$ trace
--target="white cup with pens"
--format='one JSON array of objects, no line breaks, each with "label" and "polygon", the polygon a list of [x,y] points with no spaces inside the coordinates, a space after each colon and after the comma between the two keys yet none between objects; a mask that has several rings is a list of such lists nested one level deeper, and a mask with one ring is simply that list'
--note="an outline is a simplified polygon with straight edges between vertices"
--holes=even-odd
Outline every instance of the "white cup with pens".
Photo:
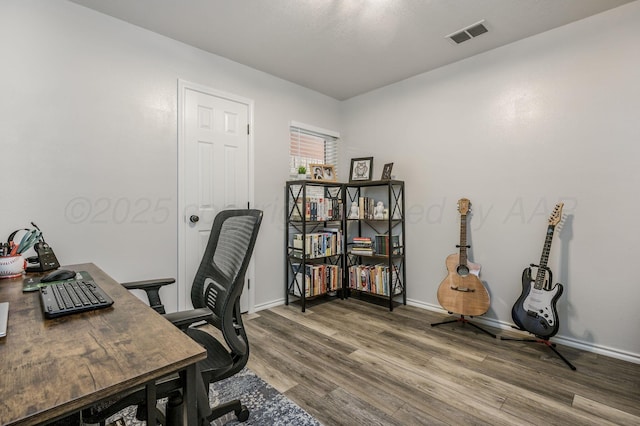
[{"label": "white cup with pens", "polygon": [[20,277],[24,271],[26,267],[26,261],[21,254],[11,256],[4,256],[0,257],[0,279],[5,278],[11,278]]},{"label": "white cup with pens", "polygon": [[31,230],[24,234],[19,243],[17,245],[14,241],[10,241],[7,243],[3,243],[0,247],[0,279],[5,278],[13,278],[21,276],[26,268],[26,261],[22,255],[25,252],[34,246],[37,241],[41,238],[41,232],[38,230]]}]

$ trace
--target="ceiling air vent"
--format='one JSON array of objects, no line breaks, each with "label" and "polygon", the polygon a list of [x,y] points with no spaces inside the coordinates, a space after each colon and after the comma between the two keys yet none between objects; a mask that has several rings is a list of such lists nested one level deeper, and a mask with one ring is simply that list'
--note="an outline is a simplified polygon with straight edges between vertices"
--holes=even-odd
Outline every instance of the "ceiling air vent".
[{"label": "ceiling air vent", "polygon": [[453,33],[444,37],[451,40],[457,44],[464,42],[487,32],[489,31],[484,24],[484,20],[478,22],[460,30]]}]

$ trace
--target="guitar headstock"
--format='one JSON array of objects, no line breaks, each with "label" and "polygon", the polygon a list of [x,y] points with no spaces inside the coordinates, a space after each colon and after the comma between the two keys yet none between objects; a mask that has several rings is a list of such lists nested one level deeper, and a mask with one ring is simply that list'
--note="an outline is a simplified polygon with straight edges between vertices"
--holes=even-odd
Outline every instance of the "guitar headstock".
[{"label": "guitar headstock", "polygon": [[559,223],[562,217],[562,211],[564,204],[563,202],[558,202],[560,203],[557,203],[549,218],[549,225],[555,226]]},{"label": "guitar headstock", "polygon": [[470,200],[465,198],[461,198],[458,202],[458,210],[461,215],[466,215],[470,209],[471,204]]}]

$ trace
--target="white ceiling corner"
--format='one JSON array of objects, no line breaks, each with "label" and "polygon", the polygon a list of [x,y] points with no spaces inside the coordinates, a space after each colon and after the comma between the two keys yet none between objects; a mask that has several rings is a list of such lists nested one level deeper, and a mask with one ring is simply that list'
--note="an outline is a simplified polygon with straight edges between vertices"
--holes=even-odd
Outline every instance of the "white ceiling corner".
[{"label": "white ceiling corner", "polygon": [[[305,0],[69,0],[78,4],[284,79],[340,100],[344,100],[463,59],[590,16],[635,0]],[[490,32],[458,45],[448,40],[446,36],[483,19]]]}]

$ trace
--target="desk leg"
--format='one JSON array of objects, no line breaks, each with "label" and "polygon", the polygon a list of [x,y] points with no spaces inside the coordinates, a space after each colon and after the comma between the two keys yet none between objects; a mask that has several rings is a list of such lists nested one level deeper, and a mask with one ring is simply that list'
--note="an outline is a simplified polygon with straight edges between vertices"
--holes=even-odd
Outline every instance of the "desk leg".
[{"label": "desk leg", "polygon": [[196,426],[198,423],[197,396],[196,387],[198,371],[196,364],[192,364],[186,368],[184,388],[183,422],[183,424],[190,426]]},{"label": "desk leg", "polygon": [[156,386],[155,381],[148,383],[145,387],[146,398],[147,424],[149,426],[156,426],[156,392]]}]

